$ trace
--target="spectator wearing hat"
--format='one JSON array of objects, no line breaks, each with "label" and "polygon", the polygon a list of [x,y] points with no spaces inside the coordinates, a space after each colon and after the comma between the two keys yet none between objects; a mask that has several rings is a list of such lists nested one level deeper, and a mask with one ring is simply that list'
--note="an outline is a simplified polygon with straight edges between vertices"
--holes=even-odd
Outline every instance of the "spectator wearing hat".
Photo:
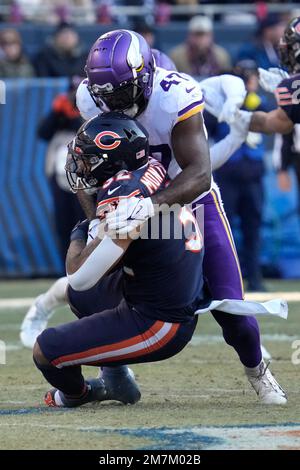
[{"label": "spectator wearing hat", "polygon": [[22,49],[22,41],[18,31],[11,29],[5,29],[0,32],[0,77],[3,78],[31,77],[35,75],[34,69],[32,65],[27,57],[24,53]]},{"label": "spectator wearing hat", "polygon": [[35,59],[35,66],[38,77],[71,77],[75,75],[82,75],[86,59],[87,54],[83,52],[77,31],[69,24],[62,23],[57,29],[50,44],[46,45],[37,55]]},{"label": "spectator wearing hat", "polygon": [[213,32],[213,25],[211,19],[205,16],[198,15],[192,18],[188,24],[188,35],[186,41],[173,49],[170,54],[171,59],[173,60],[179,72],[184,72],[194,76],[202,77],[206,77],[220,74],[231,70],[231,61],[230,57],[224,48],[214,43]]},{"label": "spectator wearing hat", "polygon": [[259,23],[256,38],[253,42],[242,47],[238,55],[238,60],[250,59],[254,61],[258,67],[266,69],[279,66],[279,60],[277,50],[278,45],[284,31],[285,25],[281,17],[276,14],[269,14],[266,18]]},{"label": "spectator wearing hat", "polygon": [[134,31],[139,34],[142,35],[150,47],[151,48],[155,47],[154,46],[155,40],[155,33],[153,27],[150,26],[147,22],[142,20],[143,21],[137,21],[133,26]]},{"label": "spectator wearing hat", "polygon": [[163,52],[157,49],[153,48],[155,41],[155,34],[153,29],[150,25],[145,22],[138,22],[134,27],[134,31],[142,35],[152,50],[153,55],[157,66],[163,68],[167,70],[176,70],[176,67],[173,61]]}]

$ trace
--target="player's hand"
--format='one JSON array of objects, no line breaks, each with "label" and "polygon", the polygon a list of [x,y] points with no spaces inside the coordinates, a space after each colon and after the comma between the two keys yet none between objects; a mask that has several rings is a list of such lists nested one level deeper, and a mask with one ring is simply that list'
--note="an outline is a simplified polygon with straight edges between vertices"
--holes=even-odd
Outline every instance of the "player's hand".
[{"label": "player's hand", "polygon": [[225,101],[225,102],[221,111],[221,112],[218,117],[218,121],[221,122],[225,121],[226,122],[230,125],[232,124],[236,121],[236,117],[237,113],[242,105],[244,101],[244,97],[242,96],[234,96],[229,98]]},{"label": "player's hand", "polygon": [[233,138],[236,140],[241,142],[242,143],[246,141],[249,131],[250,120],[251,120],[252,113],[242,110],[238,110],[236,113],[236,118],[234,122],[230,126],[230,134],[235,137]]},{"label": "player's hand", "polygon": [[125,235],[134,232],[137,228],[142,226],[147,220],[155,214],[154,207],[151,198],[142,198],[132,197],[128,199],[121,199],[116,210],[107,214],[106,217],[106,221],[109,231],[117,233],[119,235]]},{"label": "player's hand", "polygon": [[246,143],[250,148],[255,149],[262,143],[263,139],[262,134],[254,132],[249,132],[246,139]]},{"label": "player's hand", "polygon": [[277,175],[277,178],[278,186],[282,192],[289,192],[291,189],[291,179],[289,173],[286,171],[279,171]]},{"label": "player's hand", "polygon": [[278,68],[270,68],[267,70],[264,69],[259,67],[258,69],[259,73],[259,83],[262,88],[266,91],[272,93],[274,93],[276,89],[280,83],[283,79],[289,77],[289,74],[283,70]]}]

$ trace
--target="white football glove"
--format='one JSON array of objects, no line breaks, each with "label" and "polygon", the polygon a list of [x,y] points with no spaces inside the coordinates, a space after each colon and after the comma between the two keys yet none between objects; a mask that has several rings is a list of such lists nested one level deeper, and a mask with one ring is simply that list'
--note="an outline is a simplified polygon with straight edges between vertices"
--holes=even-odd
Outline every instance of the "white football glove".
[{"label": "white football glove", "polygon": [[246,140],[249,130],[250,120],[251,122],[252,113],[247,111],[238,109],[236,112],[234,121],[230,126],[230,132],[234,137],[237,140],[243,142]]},{"label": "white football glove", "polygon": [[279,68],[270,68],[267,70],[264,69],[259,67],[258,69],[259,73],[259,83],[262,88],[266,91],[272,93],[274,93],[276,89],[282,80],[289,77],[289,74],[285,71]]},{"label": "white football glove", "polygon": [[151,217],[155,215],[154,207],[151,198],[142,198],[132,197],[128,199],[121,199],[116,210],[107,214],[106,217],[106,221],[109,232],[113,232],[119,235],[124,235],[129,234],[139,227],[140,227]]},{"label": "white football glove", "polygon": [[236,120],[236,114],[242,105],[244,101],[244,97],[240,96],[235,96],[227,99],[224,104],[220,114],[219,114],[218,118],[218,122],[222,122],[224,121],[228,123],[229,125],[233,124]]},{"label": "white football glove", "polygon": [[246,139],[246,143],[249,147],[254,149],[258,147],[262,142],[263,139],[262,134],[254,132],[249,132]]}]

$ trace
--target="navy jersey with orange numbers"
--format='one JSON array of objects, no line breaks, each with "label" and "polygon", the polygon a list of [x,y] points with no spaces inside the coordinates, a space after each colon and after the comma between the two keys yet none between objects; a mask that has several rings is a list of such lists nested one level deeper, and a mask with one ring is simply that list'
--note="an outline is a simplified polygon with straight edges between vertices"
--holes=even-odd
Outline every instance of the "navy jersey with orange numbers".
[{"label": "navy jersey with orange numbers", "polygon": [[[122,259],[124,297],[128,303],[141,313],[153,318],[171,322],[182,322],[188,319],[200,305],[204,302],[202,264],[204,251],[202,236],[192,213],[189,209],[176,206],[175,211],[158,215],[150,219],[144,226],[138,239],[133,241]],[[133,172],[121,172],[105,183],[98,193],[98,204],[97,215],[101,218],[105,212],[116,207],[120,199],[134,196],[139,197],[147,197],[165,188],[168,183],[163,166],[155,160],[150,160],[149,164]]]},{"label": "navy jersey with orange numbers", "polygon": [[282,108],[285,112],[291,121],[295,124],[300,123],[300,73],[287,78],[282,81],[276,89],[275,94],[278,106]]}]

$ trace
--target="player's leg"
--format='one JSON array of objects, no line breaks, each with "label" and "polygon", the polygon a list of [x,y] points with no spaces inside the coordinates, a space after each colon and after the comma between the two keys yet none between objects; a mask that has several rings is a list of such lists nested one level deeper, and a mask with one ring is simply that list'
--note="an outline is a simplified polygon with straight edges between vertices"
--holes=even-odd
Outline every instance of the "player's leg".
[{"label": "player's leg", "polygon": [[37,337],[46,327],[49,320],[60,305],[64,305],[67,301],[66,296],[66,291],[68,284],[67,277],[63,277],[55,281],[45,293],[38,296],[27,312],[21,325],[20,334],[20,338],[23,345],[28,348],[32,349]]},{"label": "player's leg", "polygon": [[23,345],[28,348],[32,349],[37,337],[46,327],[48,322],[57,308],[69,302],[68,295],[72,295],[71,302],[74,308],[73,310],[76,315],[76,310],[80,311],[82,306],[83,315],[88,315],[108,308],[112,308],[118,305],[121,299],[122,295],[120,295],[121,289],[119,282],[117,287],[117,283],[114,277],[108,276],[102,284],[103,286],[98,296],[93,295],[93,303],[89,301],[91,292],[95,291],[93,288],[85,293],[72,291],[69,287],[67,277],[63,277],[59,279],[43,294],[37,297],[25,316],[21,325],[20,336]]},{"label": "player's leg", "polygon": [[166,359],[180,352],[191,338],[196,326],[197,318],[193,317],[185,323],[172,323],[151,319],[142,315],[132,308],[123,300],[118,307],[88,316],[74,322],[45,330],[38,338],[34,350],[34,361],[46,379],[55,389],[46,395],[47,404],[54,406],[78,406],[89,401],[111,399],[106,396],[105,385],[101,379],[97,381],[85,381],[81,372],[81,365],[103,366],[108,365],[118,366],[128,363],[150,362]]},{"label": "player's leg", "polygon": [[[67,302],[66,293],[68,282],[66,277],[61,277],[44,293],[38,296],[28,310],[21,325],[20,334],[20,338],[23,346],[32,349],[38,335],[46,328],[49,321],[58,307],[63,305]],[[85,218],[83,211],[77,199],[70,193],[65,191],[59,187],[54,176],[51,182],[51,186],[55,203],[55,218],[56,228],[59,235],[59,242],[62,259],[64,260],[69,244],[69,236],[72,229],[77,221]]]},{"label": "player's leg", "polygon": [[[230,299],[243,299],[243,285],[240,267],[230,227],[224,212],[218,191],[212,190],[210,195],[206,197],[204,208],[204,237],[205,253],[203,267],[205,277],[212,296],[215,300]],[[216,311],[212,311],[213,316],[221,327],[225,341],[235,349],[245,369],[247,377],[261,399],[266,403],[282,403],[286,401],[282,391],[274,385],[275,380],[268,371],[262,374],[263,366],[260,340],[259,327],[255,317],[236,316]],[[267,374],[269,380],[264,380]]]},{"label": "player's leg", "polygon": [[[69,305],[74,314],[79,318],[82,318],[104,310],[112,309],[118,306],[123,298],[122,281],[122,270],[118,270],[107,276],[96,286],[86,291],[80,292],[74,290],[69,286],[67,290],[67,296]],[[134,403],[140,397],[140,393],[133,371],[125,365],[120,366],[106,367],[101,367],[99,371],[99,378],[104,381],[106,389],[106,395],[107,399],[111,399],[123,402]]]}]

